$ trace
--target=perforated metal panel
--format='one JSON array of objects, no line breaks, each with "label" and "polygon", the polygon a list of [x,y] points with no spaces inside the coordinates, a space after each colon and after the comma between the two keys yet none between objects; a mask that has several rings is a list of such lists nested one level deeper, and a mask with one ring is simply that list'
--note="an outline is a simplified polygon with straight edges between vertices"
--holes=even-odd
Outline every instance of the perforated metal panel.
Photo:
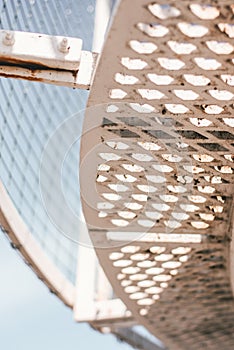
[{"label": "perforated metal panel", "polygon": [[233,177],[233,108],[234,86],[233,29],[234,5],[232,1],[164,1],[151,2],[146,0],[138,1],[123,0],[119,6],[102,53],[91,92],[83,133],[81,153],[81,191],[83,207],[90,234],[103,267],[115,289],[137,320],[173,349],[233,349],[234,316],[233,301],[229,272],[229,243],[231,238]]}]

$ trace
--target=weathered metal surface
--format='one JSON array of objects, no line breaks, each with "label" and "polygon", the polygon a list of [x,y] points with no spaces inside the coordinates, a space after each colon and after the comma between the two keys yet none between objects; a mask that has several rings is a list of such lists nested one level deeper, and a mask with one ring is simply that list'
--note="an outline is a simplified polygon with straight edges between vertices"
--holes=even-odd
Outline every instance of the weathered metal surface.
[{"label": "weathered metal surface", "polygon": [[51,292],[57,295],[64,303],[70,307],[73,307],[75,294],[75,288],[62,274],[46,255],[27,228],[8,195],[2,183],[0,183],[0,221],[2,230],[5,231],[11,242],[12,247],[17,250],[22,255],[26,262],[40,279],[47,285]]},{"label": "weathered metal surface", "polygon": [[[123,0],[120,4],[105,44],[94,79],[87,109],[81,146],[81,190],[83,210],[92,240],[101,263],[118,296],[122,299],[135,318],[172,349],[234,349],[234,307],[230,276],[230,242],[232,236],[233,174],[233,88],[234,82],[233,1],[167,1],[151,2],[147,0],[130,1]],[[112,238],[119,234],[118,241]]]},{"label": "weathered metal surface", "polygon": [[79,64],[79,68],[76,70],[68,70],[65,62],[65,69],[52,69],[48,66],[44,66],[41,64],[36,64],[29,61],[23,64],[19,64],[16,60],[0,61],[0,77],[17,79],[21,79],[45,83],[76,88],[89,90],[91,86],[96,64],[97,59],[98,55],[87,51],[82,51]]},{"label": "weathered metal surface", "polygon": [[34,64],[38,66],[43,66],[48,68],[57,69],[70,70],[77,71],[80,63],[82,46],[82,40],[78,38],[66,38],[59,36],[54,36],[42,34],[26,32],[0,30],[0,61],[15,63],[22,65]]}]

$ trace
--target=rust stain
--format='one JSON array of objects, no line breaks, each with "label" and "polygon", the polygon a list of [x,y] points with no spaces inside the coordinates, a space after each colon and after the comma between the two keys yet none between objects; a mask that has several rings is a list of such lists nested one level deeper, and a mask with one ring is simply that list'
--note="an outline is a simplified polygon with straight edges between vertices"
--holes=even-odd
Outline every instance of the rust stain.
[{"label": "rust stain", "polygon": [[24,60],[13,59],[12,57],[8,57],[4,56],[5,57],[0,57],[0,64],[4,66],[11,66],[24,68],[31,69],[44,69],[42,70],[48,69],[52,69],[49,67],[44,65],[39,62],[23,61]]},{"label": "rust stain", "polygon": [[19,75],[15,74],[9,74],[1,72],[0,73],[0,77],[8,78],[19,79],[27,80],[32,81],[41,81],[41,82],[45,81],[45,79],[36,77],[37,76],[25,76],[23,77]]},{"label": "rust stain", "polygon": [[[72,81],[68,81],[67,84],[58,80],[53,79],[48,76],[47,78],[42,77],[38,77],[38,74],[40,74],[41,70],[28,70],[28,74],[23,76],[19,74],[15,73],[5,73],[5,72],[1,70],[1,66],[0,68],[0,78],[19,79],[37,82],[40,82],[48,84],[54,84],[60,86],[62,85],[70,87],[74,89],[78,89],[77,88],[81,89],[90,90],[90,85],[77,85],[75,81],[72,84]],[[70,72],[73,76],[78,74],[77,73],[79,72]],[[49,75],[53,75],[50,72]]]},{"label": "rust stain", "polygon": [[[91,89],[89,84],[88,86],[85,85],[81,87],[81,85],[78,86],[76,82],[78,73],[79,73],[79,69],[74,71],[75,70],[66,70],[58,68],[53,68],[42,64],[29,61],[22,61],[6,57],[0,57],[0,77],[12,79],[21,79],[30,81],[41,82],[51,84],[59,85],[59,86],[63,85],[72,87],[73,89],[80,88],[87,90]],[[68,74],[70,73],[73,78],[68,79],[67,83],[59,80],[59,74],[56,80],[53,77],[53,73],[64,73]],[[38,77],[41,73],[43,76],[43,71],[46,76]],[[3,68],[6,67],[6,70]]]},{"label": "rust stain", "polygon": [[75,71],[72,71],[72,74],[74,78],[74,80],[76,80],[79,70]]},{"label": "rust stain", "polygon": [[52,70],[66,72],[70,72],[75,75],[77,75],[78,71],[78,70],[75,71],[52,67],[42,64],[41,62],[31,61],[30,60],[26,61],[15,59],[14,58],[5,56],[3,57],[0,56],[0,65],[2,66],[6,66],[20,68],[25,68],[29,70],[35,71],[36,70]]}]

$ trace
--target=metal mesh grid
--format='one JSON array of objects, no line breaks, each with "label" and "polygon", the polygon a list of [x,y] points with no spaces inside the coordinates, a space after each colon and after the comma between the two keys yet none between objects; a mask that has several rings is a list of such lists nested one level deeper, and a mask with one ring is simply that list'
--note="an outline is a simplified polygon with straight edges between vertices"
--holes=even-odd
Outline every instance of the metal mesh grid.
[{"label": "metal mesh grid", "polygon": [[[42,205],[39,187],[39,170],[41,154],[49,136],[63,120],[84,108],[88,92],[72,90],[65,88],[8,79],[0,79],[0,86],[1,111],[0,124],[1,155],[0,160],[1,178],[16,207],[31,231],[54,262],[71,281],[75,281],[77,245],[63,236],[50,221]],[[0,27],[3,29],[28,31],[46,33],[52,35],[76,36],[84,39],[83,49],[91,50],[94,20],[94,1],[85,2],[67,1],[3,1],[0,10]],[[63,180],[66,191],[72,206],[79,213],[79,192],[77,178],[78,159],[79,145],[73,148],[69,159],[74,165],[71,170],[67,161],[64,168]],[[52,173],[53,163],[60,150],[55,148],[50,170],[48,168],[48,183],[53,181]],[[56,203],[58,213],[62,214],[62,203]],[[64,139],[69,138],[69,131],[65,130]],[[80,116],[80,126],[82,123],[82,116]]]},{"label": "metal mesh grid", "polygon": [[[216,2],[210,1],[157,2],[135,1],[133,10],[131,1],[126,0],[121,2],[105,45],[91,92],[84,130],[81,153],[81,184],[84,213],[89,226],[91,236],[103,267],[116,291],[136,318],[141,323],[173,349],[216,349],[220,348],[233,349],[233,300],[229,274],[229,242],[231,234],[233,179],[233,78],[234,74],[233,57],[233,1]],[[89,168],[90,178],[84,177]],[[117,246],[127,244],[123,249]],[[110,249],[98,249],[103,246]]]}]

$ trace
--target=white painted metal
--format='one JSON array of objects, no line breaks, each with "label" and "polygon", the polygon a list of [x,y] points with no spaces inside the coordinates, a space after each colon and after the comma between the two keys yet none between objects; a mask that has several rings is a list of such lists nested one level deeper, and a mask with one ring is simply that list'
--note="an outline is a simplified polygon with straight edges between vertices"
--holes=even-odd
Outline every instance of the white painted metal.
[{"label": "white painted metal", "polygon": [[81,59],[79,65],[79,70],[75,71],[51,69],[30,68],[30,64],[24,68],[19,66],[5,65],[0,65],[0,77],[19,79],[23,79],[28,80],[69,87],[74,88],[84,89],[88,90],[90,87],[92,82],[94,70],[96,65],[97,55],[87,51],[82,51],[81,55]]},{"label": "white painted metal", "polygon": [[64,276],[51,261],[43,251],[43,250],[34,238],[27,228],[8,195],[2,183],[0,181],[0,219],[1,225],[6,232],[13,245],[20,253],[38,276],[49,288],[55,294],[66,304],[71,307],[74,305],[75,291],[74,287]]},{"label": "white painted metal", "polygon": [[86,51],[82,51],[82,40],[77,38],[67,38],[27,32],[8,31],[0,30],[0,77],[22,79],[82,89],[89,89],[93,79],[94,71],[96,66],[97,54]]},{"label": "white painted metal", "polygon": [[135,324],[126,309],[126,307],[120,299],[116,298],[112,299],[110,293],[112,289],[100,266],[95,253],[94,248],[92,248],[92,243],[87,241],[88,234],[85,225],[82,225],[79,230],[80,242],[86,241],[87,246],[79,245],[78,251],[77,272],[76,287],[75,302],[73,310],[74,310],[74,317],[77,322],[90,322],[94,324],[98,323],[100,328],[103,322],[103,327],[110,319],[110,322],[119,323],[123,322],[123,324],[131,322],[131,323]]},{"label": "white painted metal", "polygon": [[110,8],[111,8],[110,4],[111,0],[96,0],[95,13],[94,34],[92,51],[95,52],[100,53],[103,45],[106,33],[107,26],[110,19]]},{"label": "white painted metal", "polygon": [[59,36],[54,36],[36,33],[13,31],[0,30],[0,57],[1,61],[16,63],[18,65],[22,64],[25,65],[36,65],[49,68],[67,70],[76,71],[78,70],[81,57],[82,44],[82,40],[78,38],[66,38]]},{"label": "white painted metal", "polygon": [[[95,288],[95,276],[96,256],[94,250],[83,246],[79,246],[78,252],[78,256],[76,288],[74,311],[74,317],[76,321],[81,321],[81,322],[94,320],[96,317],[97,309],[95,303],[95,294],[94,296]],[[83,267],[86,266],[86,268]]]}]

